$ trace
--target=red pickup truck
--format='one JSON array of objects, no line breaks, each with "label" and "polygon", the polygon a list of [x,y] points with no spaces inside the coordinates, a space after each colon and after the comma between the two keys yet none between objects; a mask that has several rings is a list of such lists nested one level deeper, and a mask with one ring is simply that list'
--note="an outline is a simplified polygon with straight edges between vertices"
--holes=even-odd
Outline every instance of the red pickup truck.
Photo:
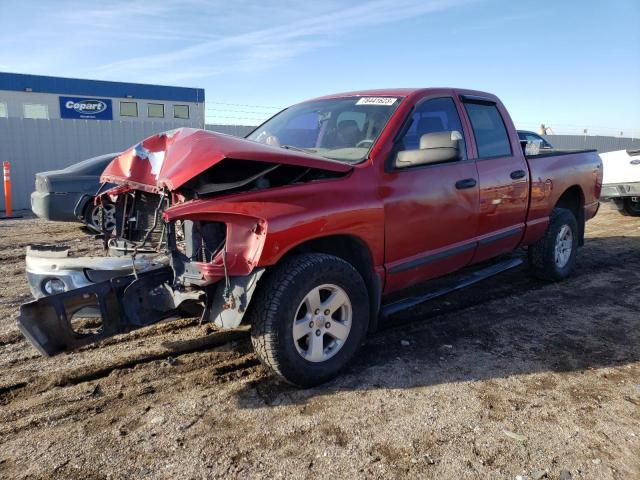
[{"label": "red pickup truck", "polygon": [[[430,88],[363,91],[332,95],[300,103],[280,112],[243,139],[201,130],[180,129],[153,136],[116,157],[103,173],[101,181],[118,186],[99,195],[99,201],[117,204],[116,227],[103,235],[110,262],[65,258],[60,249],[33,248],[27,259],[27,272],[34,292],[44,284],[39,300],[22,305],[18,323],[22,331],[43,354],[52,355],[183,312],[198,314],[224,329],[250,323],[252,343],[262,362],[293,385],[312,386],[334,377],[352,358],[368,332],[376,329],[381,318],[521,264],[521,256],[510,254],[525,247],[533,275],[553,282],[567,277],[573,269],[578,247],[583,244],[585,222],[598,212],[603,167],[596,151],[558,152],[526,157],[509,114],[497,97],[476,90]],[[101,315],[101,327],[82,331],[74,327],[73,316],[92,307]],[[423,294],[407,296],[401,292],[424,283]],[[83,268],[84,278],[73,277],[74,269]]]}]

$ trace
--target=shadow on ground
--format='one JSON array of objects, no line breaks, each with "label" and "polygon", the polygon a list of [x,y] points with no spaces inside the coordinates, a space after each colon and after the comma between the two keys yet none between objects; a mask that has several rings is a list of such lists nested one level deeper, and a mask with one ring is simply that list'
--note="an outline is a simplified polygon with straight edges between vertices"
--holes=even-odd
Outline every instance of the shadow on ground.
[{"label": "shadow on ground", "polygon": [[422,386],[490,379],[546,372],[573,372],[596,368],[621,366],[640,360],[640,237],[608,237],[589,240],[581,252],[575,275],[564,282],[549,284],[532,279],[523,267],[392,318],[390,323],[370,338],[353,363],[338,379],[316,388],[300,390],[282,383],[272,376],[255,380],[244,385],[236,395],[239,408],[260,408],[285,404],[304,404],[313,397],[331,395],[342,390],[410,389]]}]

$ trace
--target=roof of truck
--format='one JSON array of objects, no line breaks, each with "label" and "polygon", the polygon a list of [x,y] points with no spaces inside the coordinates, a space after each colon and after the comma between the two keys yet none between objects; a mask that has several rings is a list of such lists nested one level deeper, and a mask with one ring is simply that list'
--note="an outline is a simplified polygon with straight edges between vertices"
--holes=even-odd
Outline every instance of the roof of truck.
[{"label": "roof of truck", "polygon": [[497,97],[491,93],[473,90],[447,87],[422,87],[418,88],[390,88],[382,89],[360,90],[331,94],[311,99],[308,101],[355,96],[364,96],[373,97],[377,96],[386,97],[406,97],[411,95],[429,92],[437,93],[460,94],[478,96],[490,98],[497,100]]}]

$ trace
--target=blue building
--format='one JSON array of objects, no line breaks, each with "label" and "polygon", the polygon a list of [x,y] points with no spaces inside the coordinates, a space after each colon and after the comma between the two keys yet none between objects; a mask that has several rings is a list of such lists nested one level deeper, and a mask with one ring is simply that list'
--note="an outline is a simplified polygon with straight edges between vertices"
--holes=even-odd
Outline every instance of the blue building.
[{"label": "blue building", "polygon": [[186,125],[204,128],[204,89],[78,79],[8,73],[0,73],[0,117],[39,119],[68,119],[136,121],[141,122],[150,121],[159,122],[163,121],[182,122]]},{"label": "blue building", "polygon": [[[205,128],[205,89],[42,76],[0,72],[0,161],[11,161],[13,192],[13,204],[16,209],[29,208],[29,197],[34,188],[35,173],[63,168],[85,159],[104,154],[121,151],[156,133],[182,127]],[[4,196],[0,194],[0,210],[4,209]]]}]

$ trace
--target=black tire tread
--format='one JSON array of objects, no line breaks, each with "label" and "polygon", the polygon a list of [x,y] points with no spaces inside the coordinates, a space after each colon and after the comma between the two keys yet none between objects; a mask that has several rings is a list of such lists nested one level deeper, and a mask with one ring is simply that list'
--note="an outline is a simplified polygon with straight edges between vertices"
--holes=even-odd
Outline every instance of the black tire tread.
[{"label": "black tire tread", "polygon": [[634,210],[632,206],[631,205],[631,198],[625,198],[623,203],[623,207],[620,211],[621,214],[625,216],[629,216],[634,217],[640,216],[640,212]]},{"label": "black tire tread", "polygon": [[336,263],[344,268],[357,282],[361,282],[366,291],[361,275],[353,266],[344,260],[332,255],[316,253],[291,256],[280,264],[272,268],[264,282],[257,290],[252,300],[249,314],[251,325],[251,341],[254,349],[261,362],[286,382],[299,386],[307,386],[312,385],[291,379],[291,375],[287,375],[287,366],[279,354],[278,321],[277,313],[282,303],[295,285],[295,279],[307,269],[322,269],[330,265],[334,272],[336,268]]},{"label": "black tire tread", "polygon": [[555,239],[551,232],[560,221],[570,222],[573,221],[573,227],[574,238],[577,234],[577,221],[574,215],[570,210],[563,208],[556,208],[551,212],[549,223],[543,237],[537,242],[529,247],[528,252],[529,265],[532,273],[536,278],[546,281],[558,281],[564,277],[559,276],[553,265],[549,260],[553,258],[553,252],[555,245]]}]

